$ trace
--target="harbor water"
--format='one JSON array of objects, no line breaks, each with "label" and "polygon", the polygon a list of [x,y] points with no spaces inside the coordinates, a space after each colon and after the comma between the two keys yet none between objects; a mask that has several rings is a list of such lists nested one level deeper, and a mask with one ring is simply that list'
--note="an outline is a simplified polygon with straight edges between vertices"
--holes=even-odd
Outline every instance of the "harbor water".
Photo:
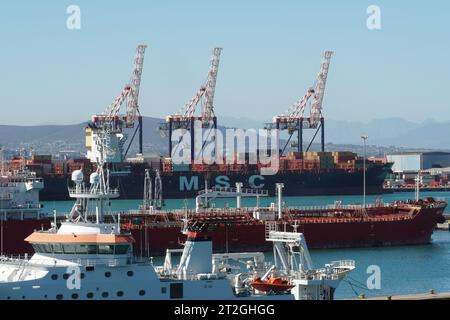
[{"label": "harbor water", "polygon": [[[311,254],[315,268],[334,260],[353,259],[356,263],[356,269],[337,289],[335,298],[355,298],[360,294],[364,294],[368,297],[403,294],[423,293],[432,289],[438,292],[450,291],[450,284],[448,280],[450,273],[450,231],[434,231],[432,244],[427,245],[363,248],[325,249],[311,250]],[[322,206],[332,204],[338,199],[344,204],[353,204],[362,203],[362,196],[321,196],[285,197],[284,200],[287,206]],[[410,199],[414,198],[414,193],[398,193],[379,196],[367,196],[367,203],[372,203],[376,201],[391,202],[395,200]],[[61,202],[44,202],[44,212],[51,212],[55,209],[58,214],[67,213],[73,204],[72,200]],[[111,211],[135,209],[142,203],[138,200],[116,200],[111,202]],[[165,202],[167,208],[195,208],[195,199],[170,199]],[[421,197],[431,196],[435,198],[449,200],[450,192],[422,192]],[[367,284],[369,281],[369,287],[373,287],[373,270],[379,268],[380,273],[380,287],[369,289]],[[230,206],[235,206],[235,199],[220,199],[215,202],[217,207]],[[274,198],[261,198],[260,205],[267,206],[276,201]],[[247,199],[243,198],[243,206],[255,206],[255,199]],[[270,260],[272,255],[268,254],[266,260]],[[158,262],[163,260],[159,257],[155,257]],[[446,212],[450,212],[449,207]]]}]

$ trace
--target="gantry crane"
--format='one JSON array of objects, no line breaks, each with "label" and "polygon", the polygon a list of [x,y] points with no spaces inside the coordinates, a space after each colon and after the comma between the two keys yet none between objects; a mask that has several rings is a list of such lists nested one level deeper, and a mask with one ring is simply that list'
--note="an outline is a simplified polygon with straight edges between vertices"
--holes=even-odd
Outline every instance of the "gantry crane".
[{"label": "gantry crane", "polygon": [[[138,130],[139,130],[139,152],[142,153],[142,117],[139,110],[139,95],[144,58],[145,51],[147,46],[142,44],[137,47],[130,81],[124,87],[120,94],[105,110],[102,114],[93,115],[91,121],[86,129],[86,137],[87,157],[93,162],[100,158],[101,152],[105,162],[110,163],[119,163],[123,161]],[[128,137],[124,130],[126,128],[133,128],[137,119],[138,125],[127,148],[124,153],[124,146]],[[121,106],[126,105],[125,113],[121,115]]]},{"label": "gantry crane", "polygon": [[[286,143],[282,149],[283,154],[291,139],[295,132],[297,132],[297,152],[303,152],[303,129],[317,129],[306,150],[308,151],[316,136],[319,130],[321,131],[321,150],[324,151],[324,119],[322,115],[322,105],[327,77],[333,51],[325,51],[323,54],[323,58],[320,66],[320,70],[316,79],[315,85],[307,90],[305,94],[286,112],[273,118],[272,122],[266,124],[265,129],[270,130],[275,129],[288,131],[289,137]],[[305,111],[309,101],[311,104],[310,116],[305,116]]]},{"label": "gantry crane", "polygon": [[[205,82],[190,101],[177,112],[174,114],[166,117],[166,122],[160,125],[160,132],[169,137],[169,156],[172,156],[172,135],[174,130],[181,129],[189,130],[191,138],[190,144],[191,148],[191,161],[193,161],[195,157],[195,152],[194,143],[195,139],[194,128],[195,121],[201,121],[202,128],[210,130],[210,134],[212,129],[217,129],[217,119],[214,112],[214,97],[219,64],[222,48],[214,48],[212,51],[212,55],[208,75]],[[201,116],[195,116],[196,107],[201,103]],[[202,151],[205,143],[202,140]]]}]

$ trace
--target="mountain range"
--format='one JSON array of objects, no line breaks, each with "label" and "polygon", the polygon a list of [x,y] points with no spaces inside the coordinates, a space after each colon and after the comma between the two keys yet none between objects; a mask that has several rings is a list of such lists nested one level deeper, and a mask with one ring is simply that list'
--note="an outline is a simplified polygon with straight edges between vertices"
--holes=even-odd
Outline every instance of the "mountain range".
[{"label": "mountain range", "polygon": [[[429,120],[419,123],[412,122],[401,118],[374,119],[367,123],[337,120],[326,120],[325,125],[326,142],[335,145],[362,145],[361,134],[369,135],[368,145],[395,148],[430,149],[446,150],[450,149],[450,122],[440,122]],[[76,150],[84,153],[84,131],[85,123],[68,125],[44,125],[28,126],[0,125],[0,144],[7,149],[16,150],[21,146],[31,148],[37,151],[54,153],[64,150]],[[163,119],[148,117],[144,117],[144,152],[167,152],[167,138],[161,137],[158,128]],[[246,128],[263,128],[264,121],[249,119],[218,116],[219,124],[225,127]],[[130,150],[134,153],[137,149],[137,138]]]}]

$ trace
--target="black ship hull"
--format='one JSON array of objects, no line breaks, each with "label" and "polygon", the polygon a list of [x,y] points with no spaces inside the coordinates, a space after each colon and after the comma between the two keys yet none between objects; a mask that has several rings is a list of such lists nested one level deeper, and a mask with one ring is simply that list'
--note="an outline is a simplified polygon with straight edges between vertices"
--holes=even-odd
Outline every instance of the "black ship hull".
[{"label": "black ship hull", "polygon": [[[282,182],[285,186],[283,193],[287,196],[318,195],[348,195],[361,194],[363,190],[363,171],[350,172],[343,170],[317,171],[287,172],[263,176],[258,173],[232,172],[178,172],[162,173],[163,191],[163,198],[188,198],[195,197],[201,189],[205,188],[205,179],[209,186],[234,187],[236,182],[242,182],[244,188],[258,188],[268,190],[270,195],[274,195],[276,183]],[[110,177],[110,186],[118,186],[122,199],[143,199],[144,170],[138,170],[125,175]],[[70,200],[67,189],[69,182],[69,176],[46,176],[44,180],[45,188],[41,190],[40,199],[44,201],[51,201]],[[386,176],[390,171],[390,165],[368,167],[366,174],[366,194],[383,194],[383,183]]]}]

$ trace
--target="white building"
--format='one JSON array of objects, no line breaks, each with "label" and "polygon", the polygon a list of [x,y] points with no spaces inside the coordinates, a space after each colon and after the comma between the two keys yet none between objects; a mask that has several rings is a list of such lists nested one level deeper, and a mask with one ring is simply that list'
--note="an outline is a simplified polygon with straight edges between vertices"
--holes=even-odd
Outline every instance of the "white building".
[{"label": "white building", "polygon": [[392,169],[394,173],[399,173],[407,171],[412,172],[416,172],[420,170],[425,170],[433,168],[441,168],[450,167],[450,152],[403,152],[399,153],[387,155],[387,160],[394,163]]}]

